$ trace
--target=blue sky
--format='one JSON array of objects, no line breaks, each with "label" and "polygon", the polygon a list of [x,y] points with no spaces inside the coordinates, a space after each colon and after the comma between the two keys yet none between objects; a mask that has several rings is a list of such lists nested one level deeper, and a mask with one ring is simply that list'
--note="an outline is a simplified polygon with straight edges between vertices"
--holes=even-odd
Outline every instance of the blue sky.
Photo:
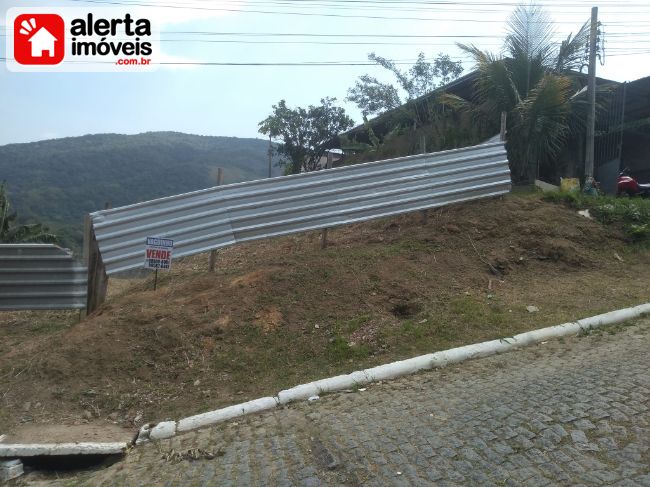
[{"label": "blue sky", "polygon": [[[361,117],[355,107],[342,101],[358,75],[369,73],[386,80],[392,79],[379,68],[371,66],[323,67],[277,67],[169,66],[152,73],[12,73],[3,64],[0,68],[0,104],[3,114],[0,130],[0,145],[4,144],[104,132],[124,133],[169,130],[208,135],[259,137],[256,124],[268,115],[272,104],[284,98],[291,105],[311,105],[326,95],[337,97],[358,123]],[[294,2],[287,8],[282,1],[242,0],[216,1],[194,0],[155,1],[146,10],[162,21],[162,47],[167,59],[182,61],[255,62],[340,61],[364,61],[371,50],[392,59],[413,60],[421,50],[430,57],[441,51],[464,61],[467,72],[473,66],[453,44],[455,40],[473,42],[483,48],[499,52],[506,18],[514,7],[484,0],[462,3],[446,7],[428,5],[424,2],[392,2],[380,8],[367,4],[326,0]],[[639,1],[620,3],[608,0],[600,7],[600,17],[605,25],[607,55],[605,67],[599,67],[599,75],[622,81],[650,75],[650,6]],[[545,2],[557,23],[557,38],[563,38],[589,18],[591,4],[581,0],[571,3]],[[189,31],[301,34],[455,35],[459,38],[411,38],[210,36],[178,33]],[[76,5],[80,3],[65,0],[60,2],[21,2],[20,6]],[[173,5],[178,7],[229,8],[245,12],[167,8],[159,5]],[[370,45],[305,44],[304,42],[370,42]],[[322,14],[369,16],[385,16],[389,19],[327,17]],[[6,10],[20,4],[0,0],[2,23]],[[200,42],[216,39],[238,41],[231,43]],[[253,13],[249,10],[264,10],[276,12],[272,14]],[[268,41],[290,41],[298,44],[272,44]],[[427,18],[432,20],[404,20],[395,17]],[[477,39],[461,38],[468,35],[491,36]],[[288,11],[315,15],[287,15]],[[5,57],[4,36],[1,54]],[[261,42],[243,44],[242,40]]]}]

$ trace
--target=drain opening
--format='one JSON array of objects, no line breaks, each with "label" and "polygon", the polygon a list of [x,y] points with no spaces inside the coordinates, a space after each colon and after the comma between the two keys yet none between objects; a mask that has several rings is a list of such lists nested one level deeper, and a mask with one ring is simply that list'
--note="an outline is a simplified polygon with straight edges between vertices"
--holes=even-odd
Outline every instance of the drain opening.
[{"label": "drain opening", "polygon": [[78,470],[101,469],[108,467],[120,461],[124,458],[124,453],[118,454],[70,455],[45,455],[21,458],[26,473],[29,471],[38,471],[44,473],[72,472]]}]

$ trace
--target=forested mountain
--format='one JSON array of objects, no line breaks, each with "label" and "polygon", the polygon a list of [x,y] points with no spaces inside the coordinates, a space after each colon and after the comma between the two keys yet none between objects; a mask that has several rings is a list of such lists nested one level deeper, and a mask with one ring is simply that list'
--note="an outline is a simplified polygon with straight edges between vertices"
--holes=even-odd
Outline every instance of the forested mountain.
[{"label": "forested mountain", "polygon": [[[264,178],[268,173],[268,142],[260,139],[202,136],[171,132],[153,132],[134,135],[100,134],[0,146],[0,181],[5,181],[14,208],[22,221],[38,220],[48,225],[61,236],[63,245],[78,247],[82,237],[83,219],[85,214],[103,208],[107,202],[114,207],[214,186],[218,167],[223,167],[225,183]],[[279,175],[282,171],[274,166],[274,175]]]}]

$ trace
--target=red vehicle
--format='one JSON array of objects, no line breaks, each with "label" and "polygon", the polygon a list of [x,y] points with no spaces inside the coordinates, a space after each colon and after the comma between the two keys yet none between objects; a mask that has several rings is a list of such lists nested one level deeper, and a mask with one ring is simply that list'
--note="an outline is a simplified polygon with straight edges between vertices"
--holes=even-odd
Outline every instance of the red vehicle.
[{"label": "red vehicle", "polygon": [[617,196],[631,196],[650,197],[650,184],[640,184],[635,178],[630,175],[629,169],[625,168],[619,175],[617,181]]}]

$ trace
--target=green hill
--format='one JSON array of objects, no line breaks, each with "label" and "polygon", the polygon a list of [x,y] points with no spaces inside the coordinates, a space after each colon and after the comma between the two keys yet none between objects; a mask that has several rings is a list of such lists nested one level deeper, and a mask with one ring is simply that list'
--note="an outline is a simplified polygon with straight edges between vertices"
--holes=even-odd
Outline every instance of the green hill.
[{"label": "green hill", "polygon": [[[48,225],[62,237],[62,244],[78,248],[82,238],[83,219],[85,214],[103,208],[107,202],[114,207],[214,186],[218,167],[223,167],[225,184],[267,177],[268,170],[268,142],[260,139],[202,136],[170,132],[153,132],[135,135],[101,134],[0,146],[0,181],[6,181],[12,203],[22,221],[39,220]],[[274,166],[274,175],[279,175],[282,171]]]}]

